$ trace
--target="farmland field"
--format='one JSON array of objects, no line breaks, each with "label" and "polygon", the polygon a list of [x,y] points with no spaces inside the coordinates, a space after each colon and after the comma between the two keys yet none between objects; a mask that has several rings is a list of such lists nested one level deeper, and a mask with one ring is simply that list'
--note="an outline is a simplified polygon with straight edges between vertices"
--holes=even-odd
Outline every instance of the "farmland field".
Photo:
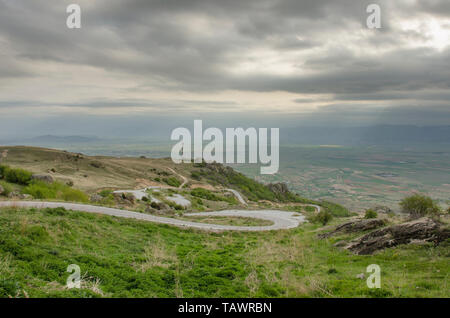
[{"label": "farmland field", "polygon": [[286,146],[280,148],[280,169],[278,174],[274,176],[259,176],[257,167],[241,165],[234,168],[261,181],[268,182],[274,182],[283,181],[288,183],[290,188],[304,197],[334,201],[354,210],[360,210],[377,205],[384,205],[396,210],[399,202],[402,198],[415,191],[427,194],[438,201],[442,206],[447,206],[450,199],[450,148],[439,147],[415,148],[393,149],[377,147],[306,146]]}]

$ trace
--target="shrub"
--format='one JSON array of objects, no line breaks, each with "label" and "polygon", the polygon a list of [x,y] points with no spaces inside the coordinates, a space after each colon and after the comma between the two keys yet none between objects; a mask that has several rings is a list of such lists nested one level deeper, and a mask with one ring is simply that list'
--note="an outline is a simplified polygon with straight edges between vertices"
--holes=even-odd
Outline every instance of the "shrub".
[{"label": "shrub", "polygon": [[201,180],[201,174],[198,172],[192,172],[191,174],[191,178],[197,180]]},{"label": "shrub", "polygon": [[3,172],[5,180],[9,182],[24,185],[28,185],[30,182],[32,177],[32,173],[26,170],[18,168],[12,168],[6,167],[6,169],[3,169]]},{"label": "shrub", "polygon": [[325,210],[323,210],[320,212],[312,218],[312,221],[315,223],[322,223],[320,224],[325,225],[327,224],[331,221],[333,217],[331,213]]},{"label": "shrub", "polygon": [[9,167],[5,165],[0,165],[0,179],[3,178],[4,178],[5,172],[8,168],[9,170]]},{"label": "shrub", "polygon": [[400,207],[402,208],[402,212],[407,213],[412,217],[416,218],[421,217],[427,215],[436,215],[440,213],[440,208],[430,197],[419,194],[415,194],[405,198],[400,202]]},{"label": "shrub", "polygon": [[172,208],[178,211],[184,210],[185,208],[185,207],[174,202],[170,201],[168,201],[167,204]]},{"label": "shrub", "polygon": [[196,197],[201,198],[212,201],[219,201],[219,198],[215,194],[210,191],[206,189],[200,188],[196,188],[191,191],[191,195]]},{"label": "shrub", "polygon": [[377,218],[378,216],[378,215],[374,210],[370,209],[369,209],[365,211],[365,215],[364,218],[366,219],[370,219]]},{"label": "shrub", "polygon": [[319,204],[323,207],[333,216],[338,217],[345,217],[350,216],[350,213],[348,209],[338,204],[332,202],[324,201],[323,201]]},{"label": "shrub", "polygon": [[40,181],[34,181],[23,189],[23,193],[30,194],[36,199],[60,199],[66,201],[84,202],[88,202],[89,200],[88,196],[83,192],[79,190],[70,187],[64,184],[58,182],[54,182],[50,184]]},{"label": "shrub", "polygon": [[2,195],[7,196],[14,190],[12,188],[11,185],[6,182],[2,181],[0,181],[0,185],[3,189],[3,191]]},{"label": "shrub", "polygon": [[223,201],[231,203],[237,203],[235,198],[233,197],[226,197],[218,195],[214,193],[209,190],[201,188],[197,188],[191,191],[191,195],[196,197],[199,198],[208,200],[213,201]]},{"label": "shrub", "polygon": [[174,177],[170,177],[168,178],[164,178],[163,181],[170,186],[177,187],[179,187],[181,184],[181,182],[177,179]]},{"label": "shrub", "polygon": [[161,204],[160,204],[156,202],[152,201],[150,204],[151,207],[158,210],[161,210]]},{"label": "shrub", "polygon": [[107,189],[100,191],[99,195],[103,197],[104,198],[108,197],[111,193],[112,195],[112,190],[108,190]]}]

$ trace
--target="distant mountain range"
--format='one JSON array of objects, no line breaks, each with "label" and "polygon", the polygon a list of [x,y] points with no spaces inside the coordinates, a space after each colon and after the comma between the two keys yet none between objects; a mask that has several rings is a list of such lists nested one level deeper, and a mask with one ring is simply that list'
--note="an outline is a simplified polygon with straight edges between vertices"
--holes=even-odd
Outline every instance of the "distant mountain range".
[{"label": "distant mountain range", "polygon": [[[326,144],[347,145],[400,145],[404,146],[416,144],[450,144],[450,126],[427,126],[377,125],[379,126],[361,127],[306,127],[280,128],[280,144],[299,144],[322,145]],[[156,136],[150,133],[148,137],[139,136],[141,137],[125,136],[121,139],[113,138],[102,138],[95,136],[89,136],[71,135],[67,136],[55,135],[43,135],[30,138],[0,139],[0,144],[7,145],[22,145],[45,146],[49,147],[60,144],[89,144],[93,145],[98,142],[109,144],[113,144],[117,143],[122,144],[131,141],[138,144],[143,142],[154,141],[158,141],[162,143],[173,144],[170,140],[170,133],[168,132],[166,137]]]},{"label": "distant mountain range", "polygon": [[12,140],[0,141],[0,143],[7,145],[17,144],[32,145],[58,144],[59,143],[86,143],[97,142],[102,139],[95,136],[75,136],[77,135],[69,136],[44,135],[31,138],[25,138]]},{"label": "distant mountain range", "polygon": [[422,143],[450,143],[450,126],[431,126],[427,127],[411,126],[385,125],[365,127],[342,127],[338,128],[332,127],[308,127],[286,128],[280,129],[280,143],[305,144],[319,144],[364,145],[389,145],[398,144],[402,145]]},{"label": "distant mountain range", "polygon": [[92,137],[80,136],[73,135],[75,136],[62,136],[48,135],[45,135],[36,137],[30,139],[30,141],[37,142],[49,142],[53,143],[54,142],[56,143],[61,142],[82,143],[98,141],[100,139],[96,136]]}]

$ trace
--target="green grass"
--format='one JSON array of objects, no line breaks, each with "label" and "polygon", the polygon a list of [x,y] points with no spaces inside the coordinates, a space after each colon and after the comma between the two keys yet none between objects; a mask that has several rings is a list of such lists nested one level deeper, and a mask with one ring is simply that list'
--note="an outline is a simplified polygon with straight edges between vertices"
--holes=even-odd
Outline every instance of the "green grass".
[{"label": "green grass", "polygon": [[231,204],[237,204],[237,200],[233,197],[227,197],[216,194],[209,190],[201,188],[196,188],[191,191],[190,194],[195,197],[202,199],[213,201],[222,201],[227,202]]},{"label": "green grass", "polygon": [[351,215],[350,211],[346,208],[344,206],[331,202],[323,201],[319,203],[321,204],[320,205],[333,216],[338,217],[346,217]]},{"label": "green grass", "polygon": [[4,196],[8,196],[8,194],[12,192],[14,189],[14,185],[10,183],[3,180],[0,180],[0,185],[3,189],[4,190],[2,194]]},{"label": "green grass", "polygon": [[282,193],[275,193],[270,190],[268,186],[258,182],[234,170],[230,167],[215,163],[211,164],[194,164],[194,168],[200,168],[200,170],[194,172],[196,176],[200,176],[204,178],[214,185],[221,185],[233,188],[240,192],[251,201],[264,200],[286,202],[302,202],[304,199],[295,194],[290,192]]},{"label": "green grass", "polygon": [[0,176],[8,182],[22,185],[26,185],[30,183],[32,177],[32,173],[26,170],[19,168],[10,168],[9,166],[1,165],[0,166]]},{"label": "green grass", "polygon": [[23,193],[27,194],[32,195],[34,199],[57,199],[66,201],[81,202],[88,202],[89,200],[88,196],[80,190],[74,189],[64,184],[58,182],[54,182],[50,184],[44,182],[38,181],[34,181],[23,189]]},{"label": "green grass", "polygon": [[181,216],[176,218],[179,219],[195,222],[224,225],[241,226],[268,226],[273,224],[273,222],[268,220],[259,219],[246,217],[241,217],[219,216]]},{"label": "green grass", "polygon": [[177,178],[173,177],[168,177],[170,178],[163,178],[163,182],[164,182],[170,186],[177,187],[178,187],[182,184],[181,183]]},{"label": "green grass", "polygon": [[[88,297],[99,296],[126,297],[346,297],[449,297],[449,246],[444,244],[437,247],[412,245],[390,249],[373,256],[356,256],[332,246],[340,237],[324,240],[317,239],[317,224],[306,224],[291,230],[257,233],[239,233],[235,232],[209,233],[138,221],[57,209],[36,210],[6,208],[0,210],[0,297],[7,297]],[[382,290],[368,289],[365,281],[354,277],[364,272],[369,264],[378,264],[381,268]],[[70,263],[80,265],[83,278],[82,290],[64,288],[69,273],[65,271]]]}]

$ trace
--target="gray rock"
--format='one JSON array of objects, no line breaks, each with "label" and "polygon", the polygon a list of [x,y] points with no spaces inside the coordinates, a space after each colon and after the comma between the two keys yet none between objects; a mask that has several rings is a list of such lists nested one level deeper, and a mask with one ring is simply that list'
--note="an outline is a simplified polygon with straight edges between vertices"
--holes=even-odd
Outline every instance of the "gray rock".
[{"label": "gray rock", "polygon": [[113,193],[114,199],[115,197],[116,202],[131,205],[129,204],[133,205],[134,204],[136,200],[135,196],[131,193]]},{"label": "gray rock", "polygon": [[273,192],[277,194],[285,194],[289,192],[288,188],[286,183],[271,183],[267,185],[269,189]]},{"label": "gray rock", "polygon": [[54,181],[53,177],[49,175],[45,175],[35,174],[33,176],[32,174],[32,179],[35,180],[42,181],[48,183],[53,183]]},{"label": "gray rock", "polygon": [[394,212],[389,207],[385,206],[377,206],[372,209],[372,210],[378,213],[382,213],[387,214]]},{"label": "gray rock", "polygon": [[351,233],[364,231],[371,230],[384,226],[386,223],[386,221],[382,219],[364,219],[362,220],[358,220],[345,223],[338,226],[331,232],[326,233],[322,234],[318,234],[319,238],[327,238],[337,234],[344,233]]},{"label": "gray rock", "polygon": [[12,198],[17,197],[21,194],[16,191],[13,191],[8,194],[8,198]]},{"label": "gray rock", "polygon": [[25,200],[32,200],[33,198],[34,197],[28,194],[20,194],[19,197],[20,199]]},{"label": "gray rock", "polygon": [[104,198],[98,194],[94,194],[90,197],[90,201],[93,202],[99,202]]},{"label": "gray rock", "polygon": [[347,245],[347,242],[345,240],[341,240],[332,245],[335,247],[343,247]]},{"label": "gray rock", "polygon": [[402,244],[409,244],[418,240],[438,244],[446,240],[450,237],[450,229],[442,227],[440,223],[430,218],[425,217],[423,218],[400,224],[389,226],[369,233],[350,242],[345,248],[359,255],[365,255],[372,254],[376,251],[382,249],[396,246]]},{"label": "gray rock", "polygon": [[365,278],[365,274],[363,273],[359,273],[361,274],[357,274],[356,277],[358,279],[364,280],[363,279]]}]

